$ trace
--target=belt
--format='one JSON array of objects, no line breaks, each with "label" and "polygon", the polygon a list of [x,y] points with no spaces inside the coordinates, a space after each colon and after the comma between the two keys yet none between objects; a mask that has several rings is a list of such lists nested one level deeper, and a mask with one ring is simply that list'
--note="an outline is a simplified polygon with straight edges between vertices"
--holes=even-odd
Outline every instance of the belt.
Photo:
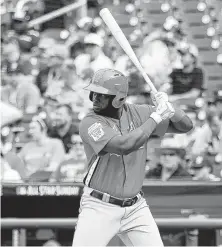
[{"label": "belt", "polygon": [[141,191],[134,197],[133,198],[121,199],[114,197],[110,196],[109,194],[100,192],[95,190],[93,190],[90,194],[91,196],[103,201],[105,201],[105,202],[120,206],[121,207],[126,207],[134,205],[138,200],[140,198],[143,196],[143,192]]}]

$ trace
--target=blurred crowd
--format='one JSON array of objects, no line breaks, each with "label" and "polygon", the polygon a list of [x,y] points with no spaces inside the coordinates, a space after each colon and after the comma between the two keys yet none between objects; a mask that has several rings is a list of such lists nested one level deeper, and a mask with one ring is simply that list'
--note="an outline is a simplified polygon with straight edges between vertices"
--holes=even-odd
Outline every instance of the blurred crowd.
[{"label": "blurred crowd", "polygon": [[[41,29],[41,25],[29,30],[25,21],[41,16],[44,11],[44,3],[38,0],[39,6],[35,13],[24,12],[12,14],[13,25],[2,27],[1,50],[1,74],[2,78],[1,93],[1,181],[6,182],[21,182],[38,181],[61,182],[81,182],[87,171],[86,159],[82,142],[78,132],[78,124],[91,108],[91,103],[84,87],[88,85],[94,72],[103,68],[115,68],[129,77],[129,92],[128,103],[145,104],[152,104],[148,85],[132,63],[122,51],[97,14],[93,17],[85,16],[76,21],[70,29]],[[204,70],[199,64],[197,47],[189,41],[179,19],[169,16],[160,29],[145,33],[138,33],[135,38],[139,45],[133,47],[147,73],[158,90],[168,93],[171,102],[182,107],[192,119],[194,123],[194,129],[187,134],[173,136],[168,134],[163,140],[152,138],[148,146],[148,152],[146,178],[166,181],[172,179],[183,179],[213,181],[220,181],[222,176],[222,91],[216,91],[212,98],[206,98]]]}]

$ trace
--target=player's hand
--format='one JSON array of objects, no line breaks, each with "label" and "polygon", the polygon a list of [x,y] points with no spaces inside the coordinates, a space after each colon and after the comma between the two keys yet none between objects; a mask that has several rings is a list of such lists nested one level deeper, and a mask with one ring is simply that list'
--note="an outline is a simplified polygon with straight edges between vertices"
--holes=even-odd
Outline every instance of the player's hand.
[{"label": "player's hand", "polygon": [[150,117],[154,119],[154,121],[158,124],[164,120],[172,118],[175,112],[175,110],[172,105],[168,102],[163,101],[165,100],[161,100],[157,106],[156,111],[151,114]]},{"label": "player's hand", "polygon": [[155,106],[156,106],[162,101],[168,102],[169,101],[168,96],[166,93],[162,92],[152,93],[151,91],[151,98]]},{"label": "player's hand", "polygon": [[160,115],[162,119],[162,120],[169,119],[174,115],[175,111],[171,103],[163,101],[162,99],[159,104],[157,106],[156,113]]}]

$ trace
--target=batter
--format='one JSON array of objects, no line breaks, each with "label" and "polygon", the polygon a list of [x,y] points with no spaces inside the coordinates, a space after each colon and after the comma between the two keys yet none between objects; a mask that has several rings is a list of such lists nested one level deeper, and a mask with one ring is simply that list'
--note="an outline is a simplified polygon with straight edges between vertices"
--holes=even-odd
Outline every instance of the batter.
[{"label": "batter", "polygon": [[145,174],[145,168],[147,153],[147,142],[152,135],[162,136],[166,133],[186,133],[192,129],[192,122],[181,109],[176,109],[168,101],[168,96],[164,93],[158,93],[151,95],[155,106],[147,105],[138,105],[125,103],[128,90],[128,80],[121,72],[110,69],[103,69],[96,72],[93,77],[90,84],[86,89],[90,91],[90,99],[93,103],[93,109],[82,121],[80,125],[80,135],[83,141],[88,163],[88,172],[84,180],[84,192],[81,198],[79,215],[73,241],[73,246],[106,246],[115,235],[119,235],[126,246],[163,246],[159,231],[141,190]]}]

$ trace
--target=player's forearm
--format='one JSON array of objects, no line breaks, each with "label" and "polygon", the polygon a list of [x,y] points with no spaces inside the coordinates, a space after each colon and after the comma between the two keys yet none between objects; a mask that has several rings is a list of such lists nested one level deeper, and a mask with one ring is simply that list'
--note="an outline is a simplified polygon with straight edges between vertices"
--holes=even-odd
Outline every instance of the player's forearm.
[{"label": "player's forearm", "polygon": [[145,123],[135,130],[125,135],[118,135],[112,138],[111,139],[102,150],[108,153],[113,153],[122,155],[126,155],[132,152],[137,150],[145,144],[148,140],[156,128],[158,124],[159,124],[166,119],[168,119],[172,117],[175,111],[174,110],[172,106],[168,102],[162,101],[161,101],[154,112],[151,113],[150,117]]},{"label": "player's forearm", "polygon": [[170,126],[175,129],[175,133],[186,133],[190,131],[193,127],[192,121],[186,116],[184,116],[183,119],[182,118],[179,122],[175,123],[171,121],[170,122]]},{"label": "player's forearm", "polygon": [[134,151],[139,149],[144,143],[146,143],[155,129],[157,125],[157,123],[151,118],[149,118],[143,125],[131,132],[127,134],[122,136],[120,144],[120,153],[124,155],[126,155]]},{"label": "player's forearm", "polygon": [[169,124],[169,128],[172,130],[169,132],[178,133],[186,133],[190,131],[193,127],[193,124],[190,118],[186,115],[184,111],[180,109],[175,109],[175,113],[173,117],[171,119]]}]

